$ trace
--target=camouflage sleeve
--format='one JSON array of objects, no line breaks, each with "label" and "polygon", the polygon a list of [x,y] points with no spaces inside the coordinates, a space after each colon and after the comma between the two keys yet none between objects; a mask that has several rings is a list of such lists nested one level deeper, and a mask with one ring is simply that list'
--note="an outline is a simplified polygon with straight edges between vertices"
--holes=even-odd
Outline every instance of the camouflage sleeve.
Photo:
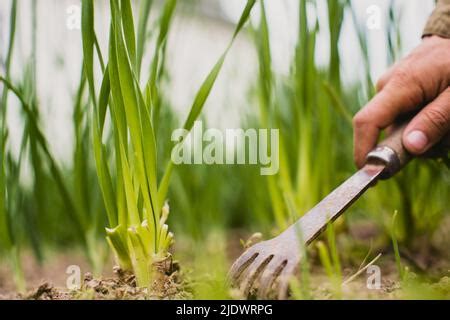
[{"label": "camouflage sleeve", "polygon": [[450,38],[450,0],[439,0],[436,7],[428,21],[423,32],[423,36],[434,35],[438,35],[446,38]]}]

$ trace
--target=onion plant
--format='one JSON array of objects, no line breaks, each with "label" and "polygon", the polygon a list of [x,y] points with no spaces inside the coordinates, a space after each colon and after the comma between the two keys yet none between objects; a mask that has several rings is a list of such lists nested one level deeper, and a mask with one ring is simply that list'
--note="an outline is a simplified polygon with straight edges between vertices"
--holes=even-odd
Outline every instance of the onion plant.
[{"label": "onion plant", "polygon": [[[9,43],[5,66],[5,72],[0,75],[0,81],[3,85],[1,108],[2,134],[1,142],[0,221],[2,247],[14,253],[14,269],[16,270],[18,287],[23,289],[24,283],[20,279],[20,256],[18,246],[30,245],[39,261],[43,260],[43,246],[64,246],[81,244],[95,272],[99,272],[102,263],[96,239],[98,234],[97,227],[103,216],[102,208],[95,199],[96,190],[89,181],[90,171],[89,157],[84,142],[89,129],[83,109],[82,97],[86,81],[84,75],[81,78],[74,109],[75,142],[73,169],[61,165],[52,151],[42,123],[36,82],[37,76],[36,42],[37,24],[37,1],[32,1],[32,11],[31,54],[24,65],[20,81],[12,79],[10,68],[13,57],[13,49],[18,3],[12,1]],[[23,128],[18,154],[12,152],[8,136],[7,112],[13,105],[8,102],[8,94],[17,97]],[[73,182],[73,186],[66,181]],[[66,229],[70,224],[72,228]],[[29,173],[24,170],[29,169]]]},{"label": "onion plant", "polygon": [[[16,284],[19,290],[23,290],[25,286],[24,280],[22,272],[19,253],[17,245],[17,240],[12,229],[11,212],[11,202],[9,201],[7,188],[8,184],[6,172],[8,163],[7,162],[8,157],[6,147],[8,139],[8,129],[6,125],[6,107],[8,99],[8,89],[4,84],[2,91],[0,105],[0,119],[1,123],[0,130],[0,248],[4,250],[9,254]],[[7,49],[6,57],[4,63],[5,73],[5,77],[9,77],[10,75],[16,28],[17,8],[17,1],[13,0],[11,5],[10,16],[9,43]]]},{"label": "onion plant", "polygon": [[[94,53],[96,49],[96,36],[94,26],[94,0],[82,0],[82,29],[84,60],[84,65],[90,91],[90,97],[93,107],[93,143],[98,177],[110,224],[106,230],[108,241],[122,269],[134,271],[139,286],[149,287],[158,271],[165,271],[160,265],[170,257],[168,251],[174,237],[166,225],[169,210],[164,203],[174,165],[170,160],[161,179],[157,175],[158,164],[156,127],[159,121],[161,89],[159,85],[163,53],[166,47],[168,33],[177,1],[169,0],[165,2],[159,21],[159,30],[148,79],[142,88],[140,80],[145,34],[147,14],[141,11],[137,42],[132,4],[130,0],[110,0],[111,22],[109,36],[108,61],[102,72],[103,77],[98,95],[94,69]],[[200,114],[234,40],[248,18],[255,0],[248,0],[243,12],[229,44],[198,90],[183,127],[189,131]],[[106,130],[105,125],[107,117],[111,121],[113,145],[112,150],[107,150],[103,142]],[[150,4],[142,2],[143,10],[149,10]],[[103,60],[101,52],[97,49],[97,56]]]},{"label": "onion plant", "polygon": [[[284,228],[295,218],[303,214],[321,199],[325,195],[330,192],[338,180],[336,174],[349,169],[350,157],[345,157],[345,152],[350,153],[350,144],[343,146],[331,142],[342,137],[348,138],[351,128],[347,121],[351,117],[348,110],[342,107],[340,68],[339,56],[337,51],[345,3],[341,1],[328,1],[328,13],[330,29],[330,60],[327,68],[320,68],[316,61],[316,38],[321,26],[316,16],[307,15],[307,1],[299,1],[299,14],[298,38],[288,77],[282,77],[273,72],[271,53],[270,33],[263,1],[261,1],[261,20],[255,31],[255,42],[258,54],[259,72],[259,81],[257,91],[257,102],[260,107],[258,117],[252,120],[254,125],[280,129],[280,170],[278,175],[264,178],[273,214],[278,226]],[[251,180],[259,181],[262,177],[255,177]],[[342,161],[343,156],[346,161]]]}]

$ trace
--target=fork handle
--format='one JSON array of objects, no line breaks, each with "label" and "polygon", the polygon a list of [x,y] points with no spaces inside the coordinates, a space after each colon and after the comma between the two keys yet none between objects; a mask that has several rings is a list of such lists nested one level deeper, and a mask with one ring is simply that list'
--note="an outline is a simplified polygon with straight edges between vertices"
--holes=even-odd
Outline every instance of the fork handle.
[{"label": "fork handle", "polygon": [[382,141],[378,144],[376,148],[367,154],[367,163],[372,163],[379,164],[380,162],[386,166],[380,177],[382,179],[387,179],[393,176],[399,171],[412,159],[412,155],[407,151],[402,142],[403,132],[410,121],[406,121],[394,126],[393,131]]}]

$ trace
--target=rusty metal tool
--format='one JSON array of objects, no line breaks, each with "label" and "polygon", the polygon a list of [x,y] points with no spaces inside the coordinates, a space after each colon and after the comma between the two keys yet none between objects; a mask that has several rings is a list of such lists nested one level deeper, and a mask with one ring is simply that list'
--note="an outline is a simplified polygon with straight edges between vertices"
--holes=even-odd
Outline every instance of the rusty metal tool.
[{"label": "rusty metal tool", "polygon": [[240,284],[240,288],[246,297],[251,290],[256,292],[258,297],[267,298],[275,282],[278,286],[276,291],[279,299],[287,298],[288,291],[288,280],[297,270],[301,257],[302,247],[312,242],[326,227],[328,223],[334,221],[372,185],[379,179],[386,179],[391,177],[410,161],[411,157],[402,145],[402,135],[406,122],[393,130],[390,135],[368,154],[366,165],[333,191],[295,223],[275,238],[255,244],[244,252],[233,264],[229,273],[229,278],[233,285]]}]

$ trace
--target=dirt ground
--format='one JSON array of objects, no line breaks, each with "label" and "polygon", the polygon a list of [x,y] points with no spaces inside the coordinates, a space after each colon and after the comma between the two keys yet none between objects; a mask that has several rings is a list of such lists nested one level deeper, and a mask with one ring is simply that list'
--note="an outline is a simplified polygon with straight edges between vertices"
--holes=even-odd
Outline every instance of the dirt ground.
[{"label": "dirt ground", "polygon": [[[82,290],[74,291],[68,290],[66,286],[67,277],[66,270],[68,266],[75,263],[81,266],[85,270],[89,270],[86,263],[81,256],[75,258],[71,255],[62,254],[54,257],[49,262],[42,266],[38,265],[34,260],[28,257],[23,260],[29,262],[24,264],[27,277],[28,291],[24,294],[19,294],[15,292],[13,281],[5,267],[0,268],[0,299],[40,299],[49,300],[82,299],[188,299],[192,297],[192,293],[186,291],[183,279],[177,270],[166,276],[157,290],[150,292],[146,289],[138,289],[133,275],[123,273],[117,268],[105,268],[105,270],[111,270],[109,276],[107,271],[102,277],[93,277],[89,271],[84,274]],[[363,272],[347,283],[342,286],[341,297],[351,299],[397,299],[404,298],[404,293],[400,284],[392,254],[379,257],[376,263],[382,271],[380,289],[375,288],[369,289],[367,285],[369,276],[368,272]],[[322,267],[317,265],[313,267],[309,278],[311,294],[309,298],[320,299],[333,299],[335,292]],[[441,293],[445,295],[450,299],[450,269],[445,273],[440,273],[435,282],[429,285],[435,288],[442,287]],[[343,281],[345,282],[355,274],[357,269],[346,266],[343,270]],[[230,291],[231,297],[242,298],[236,292]]]},{"label": "dirt ground", "polygon": [[[375,233],[371,227],[359,225],[354,230],[350,229],[346,236],[340,239],[339,247],[344,257],[342,263],[342,282],[345,283],[337,296],[335,291],[318,258],[312,251],[310,259],[311,267],[309,278],[309,298],[320,299],[332,299],[338,297],[349,299],[392,299],[415,298],[439,298],[450,299],[450,262],[447,238],[448,232],[444,233],[439,245],[441,249],[430,249],[429,245],[417,248],[413,253],[406,251],[401,252],[403,266],[408,266],[407,278],[412,281],[400,282],[394,255],[390,247],[376,249],[371,258],[381,254],[374,264],[380,268],[380,288],[368,286],[371,274],[364,270],[358,272],[364,265],[359,265],[363,259],[352,261],[344,256],[354,257],[355,245],[362,244]],[[28,288],[26,293],[16,294],[12,277],[6,265],[0,262],[0,299],[163,299],[188,299],[194,296],[189,290],[189,278],[184,275],[183,265],[172,264],[168,273],[163,275],[159,282],[154,284],[153,289],[137,289],[134,276],[123,272],[115,266],[111,258],[106,264],[102,276],[94,276],[81,252],[71,251],[69,252],[52,254],[42,266],[28,252],[22,255],[24,272]],[[229,264],[242,253],[243,248],[240,239],[247,239],[248,235],[236,231],[228,242],[226,251]],[[82,278],[82,289],[75,291],[68,290],[66,283],[70,275],[69,266],[79,266]],[[237,298],[242,298],[234,291],[230,289],[230,296]],[[429,241],[418,241],[418,243],[429,243]],[[415,295],[424,292],[429,295]]]}]

